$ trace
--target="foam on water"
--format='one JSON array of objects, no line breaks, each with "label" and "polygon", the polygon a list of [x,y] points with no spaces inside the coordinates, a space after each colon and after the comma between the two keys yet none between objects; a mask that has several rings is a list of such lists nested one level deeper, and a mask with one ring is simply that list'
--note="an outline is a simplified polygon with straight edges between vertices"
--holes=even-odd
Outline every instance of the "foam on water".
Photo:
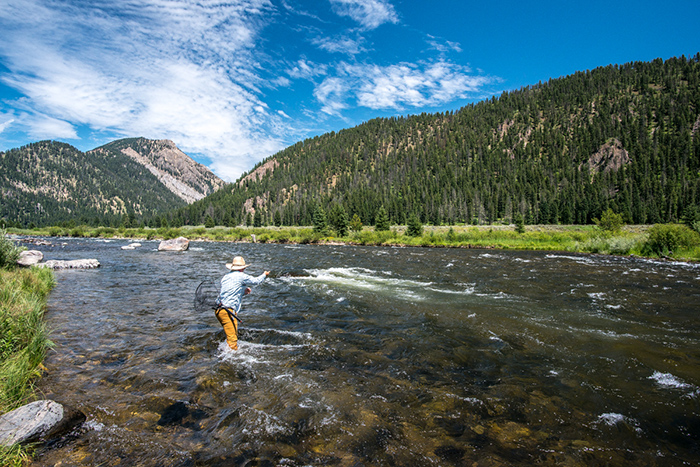
[{"label": "foam on water", "polygon": [[600,415],[597,420],[596,423],[600,425],[612,426],[616,426],[622,424],[626,424],[639,434],[641,434],[642,430],[640,426],[638,421],[634,418],[625,416],[619,413],[612,413],[605,413]]},{"label": "foam on water", "polygon": [[[364,268],[347,268],[337,267],[335,268],[306,270],[308,276],[281,278],[285,281],[290,282],[318,283],[331,287],[333,292],[338,292],[338,289],[345,289],[370,291],[381,294],[391,294],[393,298],[409,301],[425,301],[433,299],[427,292],[434,294],[459,295],[472,295],[475,291],[475,284],[455,284],[459,288],[453,289],[436,286],[434,282],[411,279],[399,279],[393,278],[391,272],[380,271]],[[495,298],[504,298],[506,294],[496,294]],[[344,295],[336,298],[338,302],[345,300]],[[494,296],[493,294],[484,294],[484,296]]]},{"label": "foam on water", "polygon": [[654,381],[660,386],[667,388],[676,389],[689,389],[693,388],[693,386],[684,382],[670,373],[664,373],[656,371],[648,378]]}]

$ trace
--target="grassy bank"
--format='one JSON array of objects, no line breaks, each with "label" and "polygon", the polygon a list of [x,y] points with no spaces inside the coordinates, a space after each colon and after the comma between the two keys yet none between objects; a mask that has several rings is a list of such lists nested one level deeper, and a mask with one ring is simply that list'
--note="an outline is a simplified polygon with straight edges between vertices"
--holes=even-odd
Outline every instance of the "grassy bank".
[{"label": "grassy bank", "polygon": [[[41,366],[49,344],[43,318],[47,297],[54,284],[54,277],[51,270],[34,268],[30,269],[12,268],[12,264],[0,264],[0,415],[26,403],[32,396],[33,382],[40,373]],[[20,445],[9,448],[0,448],[0,465],[19,466],[28,459],[26,451]],[[5,253],[13,248],[0,231],[0,248]]]},{"label": "grassy bank", "polygon": [[406,226],[394,226],[388,231],[377,232],[371,227],[365,227],[359,232],[352,232],[342,237],[317,233],[310,227],[265,227],[261,228],[239,227],[230,228],[224,227],[207,228],[203,227],[159,228],[93,228],[85,226],[70,228],[53,227],[29,230],[12,229],[13,233],[29,235],[108,238],[155,239],[168,239],[183,236],[191,240],[247,242],[254,240],[261,243],[295,243],[308,244],[341,243],[357,245],[383,245],[437,247],[567,251],[571,252],[672,258],[679,260],[700,261],[700,234],[682,225],[676,224],[663,224],[652,226],[626,226],[615,232],[605,231],[596,226],[566,225],[551,225],[525,226],[523,232],[518,233],[513,225],[469,226],[465,225],[449,226],[424,226],[422,236],[408,236]]}]

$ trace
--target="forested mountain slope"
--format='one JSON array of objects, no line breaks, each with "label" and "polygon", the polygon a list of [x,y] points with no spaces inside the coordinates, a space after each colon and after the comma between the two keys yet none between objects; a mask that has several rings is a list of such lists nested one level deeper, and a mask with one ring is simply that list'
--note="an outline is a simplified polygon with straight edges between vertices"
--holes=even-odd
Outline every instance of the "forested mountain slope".
[{"label": "forested mountain slope", "polygon": [[164,185],[170,190],[188,203],[201,199],[224,186],[225,182],[210,171],[207,167],[194,161],[177,147],[174,142],[167,140],[149,140],[145,138],[131,138],[115,141],[88,152],[88,154],[109,153],[115,155],[124,154],[145,167]]},{"label": "forested mountain slope", "polygon": [[265,224],[276,218],[288,225],[310,225],[316,205],[328,210],[340,204],[350,216],[357,213],[365,224],[372,224],[379,208],[384,205],[393,223],[404,223],[412,212],[431,223],[508,221],[520,212],[528,223],[589,223],[609,207],[622,214],[628,223],[654,223],[679,219],[684,209],[700,202],[700,53],[689,60],[685,57],[604,67],[541,83],[451,112],[372,120],[356,127],[299,142],[264,161],[235,184],[168,215],[170,223],[199,224],[210,215],[219,226],[243,223],[257,210]]},{"label": "forested mountain slope", "polygon": [[[123,223],[126,218],[128,223],[185,205],[186,201],[163,183],[150,167],[132,155],[123,154],[121,149],[138,143],[147,148],[146,155],[157,146],[175,146],[170,142],[151,141],[140,138],[118,142],[84,153],[69,144],[52,141],[43,141],[0,153],[0,192],[2,199],[0,206],[0,220],[7,224],[20,226],[39,225],[54,225],[67,223],[101,225],[114,225]],[[223,182],[206,170],[210,174],[195,183],[201,184],[212,183],[216,186],[222,186]],[[209,186],[198,198],[212,192],[214,187]],[[187,182],[171,177],[183,186]]]}]

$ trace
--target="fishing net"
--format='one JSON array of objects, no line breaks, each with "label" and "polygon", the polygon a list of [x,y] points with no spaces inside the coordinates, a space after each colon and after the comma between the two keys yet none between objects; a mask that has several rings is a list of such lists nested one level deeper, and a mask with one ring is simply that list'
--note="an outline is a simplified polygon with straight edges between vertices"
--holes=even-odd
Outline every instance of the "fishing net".
[{"label": "fishing net", "polygon": [[217,304],[216,301],[219,294],[219,286],[218,281],[212,280],[205,280],[199,284],[195,292],[194,303],[194,307],[197,312],[204,312],[211,311],[217,308]]}]

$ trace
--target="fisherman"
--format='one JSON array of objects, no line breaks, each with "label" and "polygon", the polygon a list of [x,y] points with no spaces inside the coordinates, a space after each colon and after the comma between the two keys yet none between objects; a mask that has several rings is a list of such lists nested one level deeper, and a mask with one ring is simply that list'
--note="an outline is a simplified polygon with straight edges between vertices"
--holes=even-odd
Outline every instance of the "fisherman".
[{"label": "fisherman", "polygon": [[245,273],[244,270],[249,266],[241,256],[235,256],[231,263],[227,263],[226,266],[231,272],[227,273],[221,280],[221,290],[217,300],[216,316],[223,328],[226,335],[227,343],[232,350],[238,350],[238,319],[237,314],[241,307],[243,295],[251,293],[251,286],[261,284],[265,280],[271,271],[264,271],[260,276],[254,277]]}]

